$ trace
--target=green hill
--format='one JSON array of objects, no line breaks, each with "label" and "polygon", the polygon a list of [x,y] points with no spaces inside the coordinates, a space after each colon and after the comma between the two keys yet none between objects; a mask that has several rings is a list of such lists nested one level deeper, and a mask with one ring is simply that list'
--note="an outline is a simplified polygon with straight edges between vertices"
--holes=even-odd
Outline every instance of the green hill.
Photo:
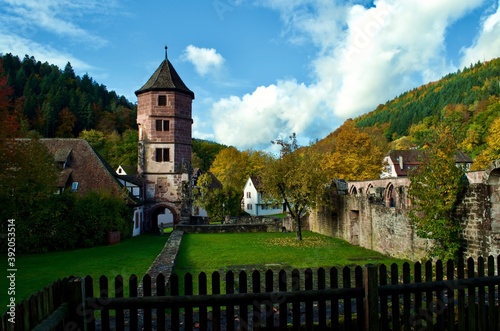
[{"label": "green hill", "polygon": [[111,132],[115,131],[120,134],[129,129],[136,129],[136,106],[123,96],[119,96],[113,91],[108,91],[105,85],[99,84],[86,74],[82,77],[75,75],[71,63],[67,63],[64,70],[46,62],[42,63],[27,55],[22,59],[9,53],[0,56],[0,77],[6,77],[9,89],[7,97],[9,101],[8,109],[14,116],[21,127],[21,132],[36,131],[44,137],[77,137],[84,130],[89,130],[93,129],[105,132]]},{"label": "green hill", "polygon": [[[500,137],[492,136],[500,125],[500,121],[495,125],[494,120],[500,118],[500,58],[486,62],[479,63],[447,75],[441,79],[408,91],[389,101],[370,112],[354,119],[356,126],[361,132],[368,133],[379,147],[386,152],[390,149],[397,149],[420,148],[425,146],[431,133],[440,125],[446,125],[452,129],[459,148],[474,158],[480,154],[481,163],[478,167],[484,166],[488,162],[496,158],[500,158]],[[335,138],[338,133],[338,129],[316,144],[319,149],[324,152],[335,150]]]}]

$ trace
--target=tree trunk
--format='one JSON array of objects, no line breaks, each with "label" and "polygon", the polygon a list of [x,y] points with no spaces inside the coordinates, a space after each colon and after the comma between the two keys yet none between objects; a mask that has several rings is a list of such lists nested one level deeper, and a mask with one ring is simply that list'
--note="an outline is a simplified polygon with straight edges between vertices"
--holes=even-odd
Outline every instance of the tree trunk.
[{"label": "tree trunk", "polygon": [[297,216],[296,220],[297,224],[296,239],[301,241],[302,239],[301,224],[300,215],[297,215]]}]

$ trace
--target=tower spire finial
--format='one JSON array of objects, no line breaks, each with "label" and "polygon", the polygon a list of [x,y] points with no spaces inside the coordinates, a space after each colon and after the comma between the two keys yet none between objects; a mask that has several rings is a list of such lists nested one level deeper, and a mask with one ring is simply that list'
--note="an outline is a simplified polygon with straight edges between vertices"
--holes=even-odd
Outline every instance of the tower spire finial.
[{"label": "tower spire finial", "polygon": [[165,48],[165,57],[166,61],[168,58],[167,51],[168,47],[166,45]]}]

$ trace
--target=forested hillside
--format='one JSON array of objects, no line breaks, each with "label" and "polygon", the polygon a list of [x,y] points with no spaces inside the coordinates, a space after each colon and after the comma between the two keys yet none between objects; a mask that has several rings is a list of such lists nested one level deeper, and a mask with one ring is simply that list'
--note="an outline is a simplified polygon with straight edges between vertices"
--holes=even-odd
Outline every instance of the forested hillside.
[{"label": "forested hillside", "polygon": [[[453,129],[458,148],[474,158],[476,168],[480,169],[492,160],[500,157],[500,80],[500,58],[483,63],[479,63],[402,94],[394,99],[378,106],[375,110],[345,123],[314,146],[323,153],[335,155],[339,162],[343,159],[359,159],[359,155],[350,155],[355,151],[337,149],[339,139],[351,141],[356,138],[362,149],[377,147],[377,157],[391,149],[421,148],[426,146],[430,134],[441,124]],[[137,161],[136,105],[95,81],[86,74],[82,77],[76,76],[69,62],[63,70],[48,63],[43,63],[27,55],[22,59],[10,54],[0,56],[0,107],[2,111],[0,134],[21,137],[31,136],[35,133],[45,137],[82,137],[87,139],[112,166],[123,165],[135,165]],[[219,151],[227,147],[213,142],[193,139],[193,165],[205,171],[209,169]],[[345,176],[356,178],[369,176],[360,171]],[[331,166],[338,170],[332,160]]]},{"label": "forested hillside", "polygon": [[[380,105],[376,109],[353,120],[358,130],[357,134],[364,133],[370,136],[373,143],[385,153],[390,149],[424,148],[428,142],[432,133],[440,126],[445,126],[451,128],[457,144],[457,148],[469,154],[474,160],[474,169],[481,169],[487,166],[491,161],[500,157],[500,58],[483,63],[479,63],[450,74],[435,82],[429,83],[404,93],[392,100]],[[336,150],[338,133],[345,129],[345,124],[315,145],[323,152],[332,152]]]},{"label": "forested hillside", "polygon": [[455,73],[450,74],[435,82],[416,88],[401,95],[383,105],[379,105],[374,111],[355,119],[358,128],[377,127],[382,127],[385,137],[390,141],[395,141],[407,136],[417,148],[425,143],[426,132],[434,125],[442,123],[453,129],[459,147],[474,157],[481,153],[487,146],[487,137],[494,120],[500,116],[500,58],[483,63],[478,63]]},{"label": "forested hillside", "polygon": [[194,168],[198,168],[202,171],[205,172],[209,170],[217,155],[221,150],[228,148],[228,146],[220,144],[210,141],[199,139],[194,138],[192,148],[192,163]]},{"label": "forested hillside", "polygon": [[118,165],[136,165],[137,158],[136,106],[123,96],[119,96],[113,91],[108,91],[105,85],[99,84],[86,74],[81,77],[76,75],[70,63],[62,70],[56,66],[46,62],[42,63],[27,55],[22,59],[11,54],[6,54],[0,57],[0,99],[1,117],[0,136],[5,137],[30,137],[35,136],[65,138],[79,137],[86,138],[99,153],[114,167]]},{"label": "forested hillside", "polygon": [[105,85],[99,84],[86,74],[81,77],[76,75],[69,61],[63,70],[46,62],[42,63],[33,57],[25,56],[22,60],[9,53],[1,57],[3,75],[7,76],[7,84],[13,89],[10,101],[11,111],[15,116],[24,131],[35,130],[45,137],[76,137],[84,130],[94,129],[105,132],[111,132],[115,131],[121,135],[126,129],[136,129],[136,107],[123,96],[119,96],[113,91],[108,91]]}]

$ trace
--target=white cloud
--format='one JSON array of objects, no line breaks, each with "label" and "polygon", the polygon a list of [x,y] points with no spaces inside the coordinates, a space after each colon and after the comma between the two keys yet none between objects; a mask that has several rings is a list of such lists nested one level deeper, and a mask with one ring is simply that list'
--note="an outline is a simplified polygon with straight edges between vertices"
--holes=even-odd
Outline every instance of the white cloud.
[{"label": "white cloud", "polygon": [[[241,148],[265,144],[282,133],[296,132],[298,136],[311,134],[315,137],[322,138],[348,117],[353,117],[374,109],[378,105],[409,89],[440,77],[444,74],[454,70],[444,59],[446,29],[454,22],[481,4],[481,0],[466,0],[458,2],[454,0],[431,1],[409,0],[404,1],[390,0],[377,0],[369,7],[325,0],[299,0],[293,1],[274,0],[261,4],[280,12],[287,34],[295,42],[305,43],[307,48],[312,43],[317,49],[317,55],[312,64],[313,84],[306,86],[293,80],[279,81],[276,85],[262,86],[241,98],[235,97],[226,98],[214,103],[212,110],[215,120],[215,136],[218,141]],[[491,23],[487,26],[497,26]]]},{"label": "white cloud", "polygon": [[0,0],[3,4],[2,13],[0,16],[5,25],[3,29],[15,31],[21,31],[20,35],[26,34],[30,34],[35,31],[42,30],[65,38],[69,38],[72,42],[85,43],[91,47],[98,48],[107,44],[106,40],[79,26],[78,21],[80,17],[89,14],[93,14],[106,12],[110,8],[114,7],[114,1],[103,3],[90,0],[49,0],[45,1],[31,0]]},{"label": "white cloud", "polygon": [[496,57],[500,56],[500,39],[497,37],[500,36],[500,0],[495,12],[486,18],[483,22],[482,27],[474,43],[471,47],[463,49],[463,56],[461,62],[461,67],[469,66],[472,63],[476,63],[479,61],[489,60]]},{"label": "white cloud", "polygon": [[192,45],[188,45],[185,50],[183,56],[186,61],[188,61],[194,65],[196,71],[199,75],[204,76],[210,73],[215,73],[220,70],[225,60],[214,48],[200,48]]},{"label": "white cloud", "polygon": [[[321,98],[317,97],[317,90],[292,80],[282,80],[270,86],[260,86],[253,93],[238,97],[234,96],[222,99],[214,103],[212,109],[212,118],[218,119],[213,127],[216,140],[228,145],[232,145],[242,149],[257,148],[268,148],[271,141],[282,135],[288,135],[294,132],[304,132],[309,130],[313,122],[324,122],[315,129],[321,129],[327,121],[324,121],[324,115],[328,114],[321,104]],[[304,145],[309,141],[299,141]]]},{"label": "white cloud", "polygon": [[0,40],[0,53],[12,53],[15,49],[15,55],[17,55],[22,59],[26,54],[34,57],[37,61],[46,62],[57,65],[62,70],[69,61],[76,73],[79,74],[95,69],[94,67],[87,63],[76,58],[70,54],[59,51],[47,45],[43,45],[33,42],[33,41],[5,31],[0,30],[1,37]]}]

